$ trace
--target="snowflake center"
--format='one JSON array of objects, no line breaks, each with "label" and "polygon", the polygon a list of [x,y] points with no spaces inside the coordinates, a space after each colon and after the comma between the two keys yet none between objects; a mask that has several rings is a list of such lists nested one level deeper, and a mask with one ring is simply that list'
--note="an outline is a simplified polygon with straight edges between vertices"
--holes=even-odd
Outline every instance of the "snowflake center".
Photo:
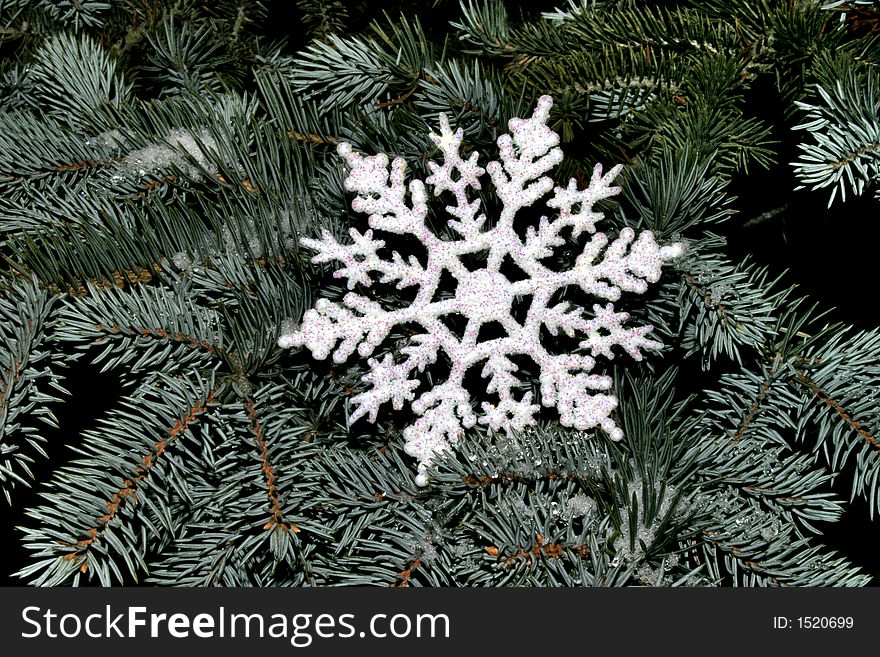
[{"label": "snowflake center", "polygon": [[492,270],[481,269],[473,272],[464,280],[459,283],[456,292],[456,298],[460,312],[470,319],[482,322],[501,319],[505,314],[509,315],[515,295],[510,281],[503,275]]}]

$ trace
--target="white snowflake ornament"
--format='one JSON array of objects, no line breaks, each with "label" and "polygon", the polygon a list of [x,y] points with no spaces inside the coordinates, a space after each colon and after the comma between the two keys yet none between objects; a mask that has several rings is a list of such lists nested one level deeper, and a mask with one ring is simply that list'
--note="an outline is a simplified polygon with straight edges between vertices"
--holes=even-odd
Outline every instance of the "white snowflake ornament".
[{"label": "white snowflake ornament", "polygon": [[[277,343],[284,348],[306,346],[315,358],[345,362],[356,348],[361,357],[370,357],[396,324],[420,325],[425,331],[412,337],[399,362],[390,354],[367,360],[371,371],[363,377],[372,388],[354,397],[353,421],[367,415],[374,422],[381,405],[389,401],[399,411],[408,402],[418,419],[404,430],[405,451],[419,461],[417,484],[426,485],[426,469],[438,453],[455,446],[465,430],[479,422],[499,431],[519,430],[534,423],[538,408],[530,392],[514,395],[520,384],[512,355],[527,355],[540,367],[541,404],[558,409],[561,424],[583,430],[599,426],[615,440],[623,435],[610,416],[617,403],[610,377],[592,373],[598,355],[613,359],[616,345],[638,360],[642,349],[657,349],[661,344],[646,337],[652,326],[626,328],[627,313],[615,311],[613,304],[623,292],[642,293],[660,277],[663,262],[683,254],[684,245],[658,246],[651,232],[624,228],[613,242],[595,228],[603,215],[592,210],[594,203],[621,191],[610,185],[622,167],[616,166],[604,175],[598,164],[587,188],[580,190],[573,178],[566,187],[556,187],[547,173],[564,159],[557,134],[546,125],[553,99],[543,95],[530,119],[513,118],[508,124],[510,133],[498,137],[499,159],[480,168],[476,152],[465,161],[460,154],[463,130],[451,131],[446,115],[440,115],[440,133],[430,136],[444,156],[443,164],[427,163],[432,175],[405,183],[406,164],[401,157],[390,162],[385,154],[364,157],[342,142],[337,149],[350,168],[345,189],[357,193],[351,208],[369,214],[367,231],[350,230],[351,244],[341,244],[325,229],[320,239],[302,239],[302,244],[316,251],[313,263],[337,261],[344,265],[333,275],[347,280],[348,288],[370,287],[377,274],[379,282],[419,288],[412,304],[386,311],[380,304],[353,290],[338,304],[322,298],[304,316],[300,328],[282,334]],[[560,232],[570,226],[574,238],[585,232],[591,235],[570,270],[556,271],[542,264],[564,240]],[[446,207],[456,239],[442,239],[426,225],[428,185],[436,196],[448,192],[455,201]],[[412,254],[407,259],[396,251],[383,258],[384,241],[375,238],[375,231],[416,237],[428,252],[425,266]],[[487,171],[503,207],[493,226],[480,211],[480,199],[468,200],[468,190],[478,190]],[[537,226],[528,226],[523,240],[515,229],[517,211],[552,193],[546,205],[559,211],[555,218],[541,217]],[[466,371],[481,363],[487,392],[498,397],[495,404],[484,402],[478,417],[464,382]],[[609,303],[594,305],[592,318],[565,302],[550,304],[553,294],[570,285]],[[583,336],[584,353],[551,354],[540,344],[542,326],[554,335]],[[446,381],[417,395],[420,383],[415,375],[437,361],[441,349],[451,365]],[[458,281],[453,298],[434,299],[444,269]],[[507,256],[528,276],[513,282],[499,270]],[[455,313],[467,319],[462,336],[456,335],[440,318]],[[504,329],[501,337],[478,341],[481,325],[495,321]],[[462,263],[463,256],[487,252],[485,267],[471,271]],[[514,319],[511,308],[531,298],[524,322]]]}]

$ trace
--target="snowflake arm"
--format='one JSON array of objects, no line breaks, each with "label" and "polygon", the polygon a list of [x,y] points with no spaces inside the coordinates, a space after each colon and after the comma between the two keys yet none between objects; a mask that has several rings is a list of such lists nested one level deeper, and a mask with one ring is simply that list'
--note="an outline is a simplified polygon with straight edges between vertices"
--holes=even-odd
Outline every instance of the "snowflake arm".
[{"label": "snowflake arm", "polygon": [[372,370],[363,377],[364,381],[373,384],[373,389],[355,396],[351,401],[358,407],[349,419],[353,422],[368,413],[370,422],[375,422],[379,407],[387,401],[391,401],[395,410],[401,410],[405,401],[411,401],[414,397],[414,390],[419,384],[418,380],[408,379],[409,369],[406,364],[395,365],[391,355],[387,354],[384,360],[369,359],[368,363]]},{"label": "snowflake arm", "polygon": [[498,394],[499,400],[498,404],[482,403],[483,415],[479,418],[479,422],[486,425],[495,430],[519,430],[534,423],[534,416],[541,406],[532,403],[532,396],[530,392],[525,393],[519,401],[513,397],[513,390],[521,383],[516,375],[518,367],[500,352],[496,351],[490,355],[482,372],[483,378],[489,378],[489,382],[486,387],[486,392]]},{"label": "snowflake arm", "polygon": [[611,350],[611,346],[620,346],[635,360],[642,360],[641,349],[655,350],[661,348],[662,344],[646,337],[652,327],[648,326],[629,328],[623,326],[623,322],[629,319],[629,314],[624,312],[615,312],[613,305],[609,303],[604,307],[597,304],[593,306],[595,315],[594,319],[586,321],[582,331],[587,334],[588,338],[580,343],[581,347],[589,349],[593,356],[601,355],[609,359],[614,359],[614,354]]},{"label": "snowflake arm", "polygon": [[420,415],[414,424],[404,430],[405,452],[419,461],[416,483],[421,486],[427,483],[427,469],[437,455],[455,446],[466,428],[474,426],[476,418],[471,409],[469,393],[454,376],[450,374],[450,379],[443,384],[423,393],[412,405],[413,411]]},{"label": "snowflake arm", "polygon": [[378,256],[377,251],[383,247],[385,242],[381,240],[373,240],[373,230],[369,229],[362,234],[353,228],[348,231],[352,239],[352,244],[341,245],[328,230],[322,228],[322,236],[320,240],[305,238],[301,240],[302,245],[317,251],[310,261],[317,264],[336,260],[341,262],[346,266],[334,272],[333,277],[347,279],[347,289],[353,289],[358,284],[369,286],[373,282],[368,272],[375,271],[381,274],[380,282],[387,283],[398,281],[397,285],[398,289],[419,284],[425,280],[426,271],[413,255],[406,262],[397,251],[393,252],[391,261],[384,260]]},{"label": "snowflake arm", "polygon": [[430,134],[431,140],[439,147],[444,156],[444,161],[442,165],[432,162],[427,162],[431,175],[426,178],[425,183],[433,186],[434,196],[440,196],[445,190],[455,195],[456,205],[449,205],[444,209],[457,219],[448,221],[449,226],[465,238],[474,238],[485,224],[486,218],[484,214],[479,214],[480,200],[469,201],[467,197],[467,189],[481,190],[480,178],[486,171],[477,165],[478,154],[474,151],[466,162],[461,158],[460,149],[463,138],[463,132],[460,128],[453,132],[445,115],[441,115],[440,120],[441,134]]},{"label": "snowflake arm", "polygon": [[604,215],[592,211],[592,205],[597,201],[614,195],[620,192],[622,188],[609,185],[622,169],[622,165],[617,165],[603,175],[601,164],[597,164],[594,168],[589,187],[583,190],[577,190],[577,182],[574,178],[570,180],[567,188],[555,187],[555,196],[546,203],[548,207],[560,209],[560,215],[555,223],[556,235],[563,227],[571,226],[573,230],[573,237],[577,237],[584,231],[591,233],[596,233],[595,223],[602,219]]},{"label": "snowflake arm", "polygon": [[528,119],[514,118],[509,121],[510,134],[501,135],[497,141],[501,162],[491,161],[486,168],[504,205],[501,221],[512,220],[512,216],[518,209],[531,205],[553,188],[553,180],[544,174],[563,161],[563,152],[558,148],[559,136],[546,125],[552,101],[547,95],[540,99],[532,117]]}]

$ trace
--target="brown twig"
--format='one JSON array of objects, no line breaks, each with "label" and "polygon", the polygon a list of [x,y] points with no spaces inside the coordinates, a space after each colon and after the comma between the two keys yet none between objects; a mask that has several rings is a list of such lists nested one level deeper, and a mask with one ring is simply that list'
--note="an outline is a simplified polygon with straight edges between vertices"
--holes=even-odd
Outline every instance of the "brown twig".
[{"label": "brown twig", "polygon": [[771,385],[772,378],[768,378],[762,385],[760,389],[757,397],[749,409],[740,426],[732,438],[732,442],[737,442],[742,439],[750,426],[756,414],[761,403],[766,396]]},{"label": "brown twig", "polygon": [[409,567],[397,574],[396,577],[401,580],[388,585],[392,588],[408,587],[410,578],[413,572],[421,566],[421,560],[417,557]]},{"label": "brown twig", "polygon": [[377,108],[382,108],[392,106],[404,102],[418,89],[419,85],[419,80],[417,79],[410,89],[400,97],[387,101],[386,101],[372,105]]},{"label": "brown twig", "polygon": [[[534,560],[546,558],[561,558],[566,550],[572,551],[581,557],[586,556],[589,552],[589,547],[585,545],[580,545],[566,546],[560,543],[550,544],[544,542],[545,538],[541,533],[536,534],[536,543],[530,547],[517,550],[514,554],[504,557],[503,563],[503,567],[507,568],[516,561],[521,559],[526,560]],[[500,550],[494,546],[485,547],[485,550],[490,556],[496,557],[500,557]]]},{"label": "brown twig", "polygon": [[861,428],[861,421],[853,419],[851,415],[847,413],[843,406],[823,392],[819,387],[817,383],[812,380],[802,371],[798,370],[796,375],[799,381],[806,384],[810,388],[811,392],[823,402],[842,419],[864,440],[865,444],[880,450],[880,437],[873,435],[868,430]]},{"label": "brown twig", "polygon": [[[170,333],[161,327],[151,328],[144,326],[136,327],[122,327],[118,325],[113,325],[107,326],[100,324],[94,324],[93,327],[97,330],[109,334],[118,335],[122,334],[131,336],[138,335],[145,337],[154,337],[167,340],[171,340],[192,346],[202,348],[213,354],[218,352],[218,348],[206,341],[185,334],[181,332]],[[101,337],[95,339],[95,343],[105,340]]]},{"label": "brown twig", "polygon": [[254,401],[250,399],[243,402],[247,411],[255,441],[260,449],[261,469],[266,478],[267,495],[271,505],[271,517],[262,528],[268,530],[278,525],[297,534],[301,529],[294,523],[287,524],[282,521],[284,517],[281,499],[276,482],[275,467],[270,463],[268,453],[268,445],[263,435],[261,423],[257,417]]}]

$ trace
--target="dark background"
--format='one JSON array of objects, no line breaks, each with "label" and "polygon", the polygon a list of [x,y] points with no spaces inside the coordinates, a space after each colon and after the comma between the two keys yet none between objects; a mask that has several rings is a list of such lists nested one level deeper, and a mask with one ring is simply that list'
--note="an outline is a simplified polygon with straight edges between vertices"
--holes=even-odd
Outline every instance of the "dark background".
[{"label": "dark background", "polygon": [[[772,124],[780,160],[768,171],[757,170],[735,177],[731,186],[738,212],[721,230],[728,240],[728,254],[736,262],[749,253],[757,263],[768,266],[772,275],[785,272],[784,284],[797,283],[800,292],[832,310],[827,320],[847,322],[862,330],[880,328],[880,284],[874,252],[880,238],[878,203],[870,194],[827,208],[828,190],[818,192],[794,191],[797,184],[789,163],[796,159],[795,137],[781,107],[773,104],[777,99],[772,80],[760,79],[750,89],[747,104],[750,113]],[[113,407],[122,390],[114,375],[99,373],[98,368],[87,363],[70,371],[65,383],[73,397],[56,408],[60,428],[45,430],[48,458],[34,464],[36,485],[29,489],[17,488],[13,508],[0,499],[0,543],[4,547],[0,576],[7,585],[21,585],[24,581],[11,575],[29,561],[17,527],[28,523],[24,510],[37,505],[41,481],[46,480],[58,464],[70,458],[82,430],[93,426],[95,421]],[[871,520],[868,503],[860,497],[849,504],[841,521],[825,525],[825,542],[873,576],[872,585],[880,586],[880,522]],[[416,8],[421,24],[434,33],[443,34],[455,3],[374,2],[348,4],[354,25],[364,25],[384,8],[392,15]],[[269,11],[264,31],[269,39],[287,39],[287,49],[293,53],[307,42],[295,2],[288,0],[276,0],[264,3]],[[564,5],[564,0],[526,3],[530,14]],[[841,499],[849,499],[848,475],[837,479],[836,492]],[[755,223],[749,220],[782,207],[771,219]]]}]

